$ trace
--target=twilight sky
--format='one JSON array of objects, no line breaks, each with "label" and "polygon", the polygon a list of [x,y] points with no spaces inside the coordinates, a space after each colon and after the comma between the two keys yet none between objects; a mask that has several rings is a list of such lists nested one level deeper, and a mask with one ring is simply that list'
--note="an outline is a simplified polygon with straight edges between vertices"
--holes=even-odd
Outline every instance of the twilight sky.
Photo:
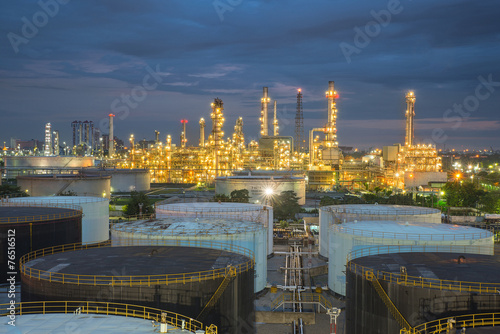
[{"label": "twilight sky", "polygon": [[216,96],[224,101],[226,120],[224,128],[226,136],[231,136],[237,116],[243,116],[246,140],[258,139],[260,104],[263,86],[268,86],[271,99],[277,99],[281,135],[294,134],[297,87],[303,91],[305,130],[325,125],[327,115],[325,93],[329,80],[333,80],[340,97],[338,101],[338,136],[340,145],[363,147],[382,146],[404,141],[405,92],[414,89],[416,96],[416,142],[435,142],[439,148],[500,148],[500,2],[496,0],[475,1],[471,0],[383,0],[208,0],[42,0],[38,1],[2,1],[0,15],[0,140],[9,143],[11,137],[43,139],[44,123],[49,122],[61,133],[62,141],[71,142],[71,121],[90,120],[104,127],[103,119],[111,112],[115,112],[115,135],[125,140],[132,133],[137,138],[154,139],[154,129],[159,131],[162,139],[171,133],[175,143],[179,142],[181,117],[188,119],[188,144],[198,144],[198,122],[201,116],[207,120],[207,130],[211,128],[210,104]]}]

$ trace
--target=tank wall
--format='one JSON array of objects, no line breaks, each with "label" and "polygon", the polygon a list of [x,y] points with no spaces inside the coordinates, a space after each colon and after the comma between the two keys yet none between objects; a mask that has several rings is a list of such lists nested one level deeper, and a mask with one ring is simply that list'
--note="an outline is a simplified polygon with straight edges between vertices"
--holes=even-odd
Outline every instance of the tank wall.
[{"label": "tank wall", "polygon": [[90,167],[94,166],[94,157],[85,157],[63,156],[45,157],[47,156],[5,156],[5,167],[59,167],[63,168],[84,167]]},{"label": "tank wall", "polygon": [[[453,316],[475,313],[485,313],[498,311],[500,307],[500,295],[465,293],[434,289],[425,289],[388,283],[380,280],[381,285],[405,319],[413,326],[437,319]],[[360,276],[348,270],[347,275],[346,308],[346,333],[359,334],[376,334],[399,333],[401,328],[369,281]]]},{"label": "tank wall", "polygon": [[140,171],[136,172],[132,171],[126,172],[116,172],[110,171],[111,179],[111,192],[121,192],[142,191],[146,191],[150,190],[150,175],[149,171]]},{"label": "tank wall", "polygon": [[29,197],[8,199],[11,202],[17,202],[43,204],[47,203],[52,204],[62,203],[63,204],[72,204],[80,206],[83,212],[81,242],[85,243],[100,242],[105,241],[109,239],[109,200],[106,198],[101,198],[70,196],[59,196],[55,197]]},{"label": "tank wall", "polygon": [[284,179],[280,178],[272,180],[270,179],[251,179],[245,178],[239,179],[227,178],[218,178],[216,181],[216,194],[224,194],[229,196],[232,191],[236,190],[247,189],[249,192],[251,202],[258,201],[262,203],[264,198],[264,189],[272,185],[274,192],[278,194],[283,191],[294,191],[299,198],[298,205],[305,205],[305,189],[306,187],[304,179]]},{"label": "tank wall", "polygon": [[[331,290],[341,295],[346,295],[345,267],[348,254],[354,251],[369,247],[386,245],[405,246],[438,246],[442,247],[457,246],[471,246],[469,253],[474,253],[476,247],[483,247],[483,253],[493,255],[494,249],[494,241],[493,236],[481,239],[463,240],[447,240],[443,241],[427,240],[414,240],[400,239],[378,238],[361,237],[343,233],[336,233],[330,229],[330,242],[328,272],[328,285]],[[425,252],[425,249],[418,249],[417,251]],[[394,253],[400,252],[395,247]],[[463,252],[468,253],[465,248]]]},{"label": "tank wall", "polygon": [[[68,244],[81,242],[82,218],[80,214],[80,216],[55,220],[49,220],[36,222],[29,224],[0,224],[0,264],[1,268],[7,268],[7,262],[8,240],[9,230],[14,230],[15,234],[16,268],[18,268],[19,260],[22,256],[32,251],[64,244]],[[0,270],[0,282],[6,282],[7,270]]]},{"label": "tank wall", "polygon": [[[332,207],[328,206],[319,209],[319,216],[320,224],[319,228],[320,232],[319,239],[319,252],[321,256],[327,257],[329,256],[328,245],[330,226],[334,224],[338,224],[357,221],[397,221],[413,223],[441,223],[441,213],[437,210],[433,210],[436,212],[410,215],[396,214],[380,214],[358,213],[332,212]],[[337,210],[341,211],[343,206],[339,206]]]},{"label": "tank wall", "polygon": [[[64,284],[22,276],[21,297],[23,302],[34,301],[62,300],[81,301],[106,301],[120,303],[126,303],[163,309],[182,314],[189,317],[196,318],[222,282],[222,278],[183,284],[155,285],[131,286],[103,286]],[[211,323],[218,325],[218,332],[235,334],[244,333],[254,333],[254,314],[253,310],[254,294],[248,287],[253,285],[253,269],[239,274],[231,281],[214,308],[202,322]]]},{"label": "tank wall", "polygon": [[217,203],[212,203],[215,205],[206,207],[197,207],[195,203],[191,210],[193,211],[180,211],[171,209],[176,205],[171,206],[167,204],[165,205],[156,205],[156,216],[158,219],[175,217],[210,218],[233,219],[243,220],[260,223],[267,229],[267,246],[266,244],[267,255],[271,255],[273,252],[273,208],[270,206],[259,206],[254,210],[245,209],[239,212],[237,209],[229,209],[225,212],[224,208],[216,207]]},{"label": "tank wall", "polygon": [[[194,247],[193,242],[199,242],[200,247],[206,247],[209,242],[223,243],[228,245],[241,247],[253,252],[255,256],[255,270],[254,291],[257,292],[263,290],[267,283],[267,263],[266,240],[267,234],[264,229],[258,231],[233,234],[201,235],[188,235],[176,236],[154,235],[126,232],[113,229],[111,235],[113,244],[122,245],[140,245],[145,246],[157,244],[161,245],[161,240],[175,240],[177,246],[181,246]],[[237,252],[237,248],[233,251]]]},{"label": "tank wall", "polygon": [[58,178],[29,178],[19,177],[17,180],[17,184],[22,190],[27,192],[30,196],[52,196],[59,192],[64,187],[69,184],[64,190],[64,192],[71,192],[75,193],[79,196],[92,195],[102,196],[108,198],[110,197],[110,178],[102,178],[94,179],[90,178],[82,179]]}]

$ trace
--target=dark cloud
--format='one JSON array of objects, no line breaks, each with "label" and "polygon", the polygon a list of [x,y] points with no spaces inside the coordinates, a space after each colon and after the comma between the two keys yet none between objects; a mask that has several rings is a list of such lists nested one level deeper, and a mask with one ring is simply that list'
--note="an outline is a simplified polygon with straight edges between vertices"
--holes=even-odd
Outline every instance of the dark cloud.
[{"label": "dark cloud", "polygon": [[[180,114],[189,119],[188,134],[195,138],[197,121],[200,117],[209,118],[209,103],[217,96],[224,100],[227,115],[226,132],[230,133],[237,116],[244,116],[246,137],[257,137],[262,86],[269,86],[271,98],[277,100],[283,122],[282,133],[292,135],[296,88],[303,88],[305,127],[323,126],[326,118],[325,90],[329,80],[335,80],[339,94],[339,140],[341,144],[363,146],[390,144],[400,141],[403,129],[362,129],[367,124],[400,124],[405,110],[404,93],[411,88],[417,93],[417,118],[430,120],[418,129],[417,137],[424,139],[430,136],[430,128],[440,126],[446,110],[475,92],[479,76],[493,75],[494,81],[500,81],[499,56],[500,22],[496,18],[500,5],[496,0],[477,1],[467,0],[419,1],[399,0],[400,12],[391,16],[389,25],[385,26],[352,56],[349,64],[340,47],[342,42],[355,46],[356,28],[364,29],[374,18],[372,13],[386,10],[390,1],[304,0],[244,0],[219,16],[211,1],[150,0],[146,1],[114,0],[71,1],[59,7],[58,11],[26,44],[19,44],[19,53],[14,52],[8,37],[10,32],[22,36],[23,16],[30,20],[42,9],[36,2],[21,0],[4,2],[0,14],[0,84],[2,97],[0,131],[0,140],[8,141],[9,137],[43,137],[43,123],[50,122],[69,140],[70,122],[75,119],[91,119],[97,122],[110,111],[112,102],[142,83],[150,68],[161,68],[161,83],[124,119],[117,120],[116,131],[123,138],[134,132],[137,137],[152,137],[155,129],[178,138]],[[500,139],[498,132],[483,122],[499,123],[500,86],[474,112],[475,122],[464,122],[459,131],[449,131],[448,145],[486,146]],[[48,4],[57,0],[43,0]]]}]

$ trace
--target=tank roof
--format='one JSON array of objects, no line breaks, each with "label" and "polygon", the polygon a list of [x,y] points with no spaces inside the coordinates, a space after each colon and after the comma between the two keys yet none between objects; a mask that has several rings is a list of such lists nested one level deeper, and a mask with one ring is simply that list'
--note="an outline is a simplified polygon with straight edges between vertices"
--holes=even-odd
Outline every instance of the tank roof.
[{"label": "tank roof", "polygon": [[395,205],[362,204],[346,204],[344,205],[336,205],[326,206],[319,209],[324,210],[328,210],[348,213],[369,214],[373,214],[402,215],[434,214],[440,214],[440,210],[436,209],[413,206]]},{"label": "tank roof", "polygon": [[[77,315],[73,314],[26,314],[22,315],[16,315],[15,332],[22,333],[53,333],[56,331],[64,332],[63,328],[77,328],[80,333],[96,333],[117,334],[127,333],[148,334],[158,333],[151,324],[151,320],[146,320],[137,318],[99,314],[81,314]],[[176,334],[187,333],[193,333],[187,330],[175,329],[168,324],[168,333]],[[11,320],[7,317],[3,317],[2,325],[8,326],[7,322]]]},{"label": "tank roof", "polygon": [[226,251],[205,248],[160,246],[125,246],[123,247],[106,247],[64,252],[42,257],[25,264],[30,268],[49,272],[55,271],[59,274],[92,275],[103,276],[130,276],[165,275],[206,271],[225,268],[229,265],[238,265],[246,262],[250,259],[242,255]]},{"label": "tank roof", "polygon": [[241,234],[258,230],[264,230],[263,224],[248,221],[218,218],[206,218],[184,217],[168,218],[150,220],[145,220],[122,222],[117,223],[113,225],[112,230],[143,234],[150,234],[156,237],[163,235],[177,235],[181,236],[192,235],[209,235],[232,234]]},{"label": "tank roof", "polygon": [[94,179],[111,179],[111,175],[101,175],[79,174],[46,174],[42,175],[36,174],[38,175],[21,176],[17,176],[17,179],[32,180],[50,180],[55,179],[53,180],[62,179],[73,179],[77,180]]},{"label": "tank roof", "polygon": [[226,180],[240,180],[238,179],[247,180],[255,180],[276,181],[282,182],[291,181],[302,181],[306,179],[304,177],[296,176],[284,176],[260,175],[242,176],[244,175],[240,176],[236,176],[218,177],[216,179],[217,181]]},{"label": "tank roof", "polygon": [[[25,217],[27,218],[32,216],[33,220],[39,221],[40,216],[54,215],[58,215],[73,212],[78,210],[68,208],[48,207],[39,207],[17,206],[0,206],[0,222],[6,222],[10,218]],[[46,219],[52,219],[55,217],[49,217]],[[26,221],[31,221],[27,219]]]},{"label": "tank roof", "polygon": [[21,202],[32,203],[40,202],[61,203],[65,203],[69,204],[80,203],[99,202],[108,201],[108,198],[99,197],[95,196],[37,196],[39,197],[27,197],[13,198],[9,199],[9,202],[14,202],[18,203]]},{"label": "tank roof", "polygon": [[167,204],[157,203],[156,207],[162,209],[174,211],[183,211],[206,212],[213,210],[214,212],[221,211],[251,211],[262,210],[267,206],[256,204],[245,203],[225,202],[195,202],[191,203],[183,203]]},{"label": "tank roof", "polygon": [[407,273],[410,276],[439,279],[442,280],[456,280],[470,282],[495,283],[500,283],[500,255],[485,255],[453,253],[429,252],[410,252],[408,253],[401,253],[381,254],[368,256],[357,258],[350,262],[376,270],[398,274],[400,273],[400,266],[406,267]]},{"label": "tank roof", "polygon": [[485,238],[493,236],[492,232],[482,229],[462,225],[440,224],[431,223],[409,222],[381,221],[361,221],[357,222],[352,222],[341,224],[332,225],[332,229],[337,233],[343,233],[368,237],[395,239],[424,240],[467,240]]}]

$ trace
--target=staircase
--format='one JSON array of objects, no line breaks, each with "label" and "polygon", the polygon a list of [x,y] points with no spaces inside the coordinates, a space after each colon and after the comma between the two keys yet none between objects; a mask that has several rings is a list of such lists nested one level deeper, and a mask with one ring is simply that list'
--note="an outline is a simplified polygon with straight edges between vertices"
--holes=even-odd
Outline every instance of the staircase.
[{"label": "staircase", "polygon": [[391,300],[380,284],[378,280],[373,271],[367,271],[365,274],[366,279],[372,282],[373,286],[382,300],[393,316],[402,328],[406,330],[410,331],[412,328],[405,318],[402,315]]},{"label": "staircase", "polygon": [[206,315],[209,310],[213,307],[220,298],[225,290],[229,284],[237,274],[236,272],[236,268],[231,266],[226,269],[225,277],[209,301],[197,317],[197,320],[201,321]]}]

